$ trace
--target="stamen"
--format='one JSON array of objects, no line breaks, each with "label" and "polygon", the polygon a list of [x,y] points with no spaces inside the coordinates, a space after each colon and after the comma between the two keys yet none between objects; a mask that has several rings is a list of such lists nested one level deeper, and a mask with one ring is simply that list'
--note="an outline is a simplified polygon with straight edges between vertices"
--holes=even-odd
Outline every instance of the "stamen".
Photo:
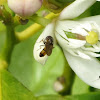
[{"label": "stamen", "polygon": [[85,36],[82,36],[82,35],[70,32],[64,31],[67,37],[69,38],[81,40],[86,40]]},{"label": "stamen", "polygon": [[81,40],[86,40],[86,37],[78,34],[76,34],[78,39]]},{"label": "stamen", "polygon": [[75,34],[71,32],[64,31],[66,35],[68,38],[77,39],[77,38],[76,34]]}]

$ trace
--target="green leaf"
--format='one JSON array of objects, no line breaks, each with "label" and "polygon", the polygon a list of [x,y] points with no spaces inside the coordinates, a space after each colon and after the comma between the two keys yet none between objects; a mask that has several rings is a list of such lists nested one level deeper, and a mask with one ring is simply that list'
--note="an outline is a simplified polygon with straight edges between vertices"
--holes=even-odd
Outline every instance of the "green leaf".
[{"label": "green leaf", "polygon": [[[64,100],[99,100],[100,98],[100,92],[92,92],[94,93],[89,93],[81,95],[68,96],[66,96]],[[47,98],[47,100],[48,100],[48,99]],[[51,98],[51,100],[52,100],[52,99]]]},{"label": "green leaf", "polygon": [[31,92],[28,90],[19,82],[7,71],[6,70],[2,70],[1,72],[0,70],[0,100],[36,100]]},{"label": "green leaf", "polygon": [[98,15],[100,15],[100,9],[99,11],[100,7],[100,2],[96,2],[91,8],[91,16]]},{"label": "green leaf", "polygon": [[77,93],[77,95],[80,94],[88,93],[89,91],[90,86],[89,86],[85,83],[77,76],[76,75],[72,88],[72,92],[71,90],[72,94],[72,95],[76,95]]},{"label": "green leaf", "polygon": [[37,97],[37,100],[65,100],[65,98],[59,95],[46,95],[48,96],[43,96]]},{"label": "green leaf", "polygon": [[[35,35],[34,36],[27,40],[15,46],[12,56],[11,61],[11,63],[9,67],[9,70],[14,76],[15,77],[26,87],[34,93],[34,95],[40,95],[53,94],[57,94],[53,87],[54,83],[57,78],[57,77],[61,76],[64,70],[64,67],[68,65],[64,56],[61,49],[57,46],[53,49],[52,55],[49,57],[47,62],[44,66],[40,64],[36,61],[35,60],[33,56],[33,50],[34,44],[40,33]],[[71,76],[70,74],[69,76]]]},{"label": "green leaf", "polygon": [[80,95],[68,96],[62,96],[64,97],[57,95],[51,95],[41,96],[36,99],[39,100],[99,100],[100,98],[100,92],[92,92],[94,93],[89,93]]},{"label": "green leaf", "polygon": [[57,95],[51,95],[41,96],[36,99],[39,100],[99,100],[100,98],[100,92],[92,92],[94,93],[89,93],[80,95],[68,96],[62,96],[64,97]]}]

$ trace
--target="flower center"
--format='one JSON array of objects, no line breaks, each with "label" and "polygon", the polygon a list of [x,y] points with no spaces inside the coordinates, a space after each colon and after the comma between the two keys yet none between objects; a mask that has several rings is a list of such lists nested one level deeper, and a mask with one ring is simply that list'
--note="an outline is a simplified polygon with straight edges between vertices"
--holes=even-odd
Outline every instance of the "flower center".
[{"label": "flower center", "polygon": [[87,43],[91,44],[92,45],[97,43],[99,39],[98,33],[93,31],[88,32],[89,35],[86,36],[86,39]]},{"label": "flower center", "polygon": [[77,34],[70,32],[64,31],[67,37],[69,38],[83,40],[87,40],[85,41],[91,45],[96,44],[98,42],[99,38],[98,33],[94,31],[89,31],[85,30],[89,33],[88,34],[87,36],[83,36],[79,34]]}]

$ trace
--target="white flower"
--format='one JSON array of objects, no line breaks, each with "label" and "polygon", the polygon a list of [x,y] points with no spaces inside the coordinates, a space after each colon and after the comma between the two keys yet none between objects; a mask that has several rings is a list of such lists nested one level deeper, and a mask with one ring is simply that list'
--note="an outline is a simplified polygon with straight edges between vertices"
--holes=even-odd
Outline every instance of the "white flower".
[{"label": "white flower", "polygon": [[54,23],[50,23],[52,24],[47,25],[43,32],[40,36],[36,42],[34,46],[34,50],[33,54],[34,52],[34,57],[39,63],[44,64],[45,64],[46,61],[48,57],[46,54],[44,57],[40,57],[40,53],[44,48],[45,46],[43,42],[47,36],[49,36],[53,37],[54,40],[52,41],[54,42],[53,45],[53,47],[56,43],[56,41],[54,31],[55,24]]},{"label": "white flower", "polygon": [[45,63],[48,57],[47,55],[40,57],[40,53],[45,47],[44,40],[45,40],[47,36],[52,36],[52,37],[54,40],[53,48],[56,43],[56,38],[57,40],[57,41],[62,48],[66,58],[70,66],[77,75],[85,82],[91,86],[95,87],[96,88],[100,88],[100,63],[96,58],[96,57],[100,57],[100,53],[99,55],[100,49],[100,15],[86,18],[75,21],[70,19],[72,19],[79,16],[81,14],[92,5],[97,1],[95,0],[77,0],[63,10],[60,15],[57,21],[55,22],[53,22],[46,27],[44,31],[40,36],[36,42],[35,46],[34,47],[34,58],[39,62],[43,64]]},{"label": "white flower", "polygon": [[31,16],[32,15],[40,8],[42,4],[42,0],[8,0],[8,6],[17,14],[23,17]]}]

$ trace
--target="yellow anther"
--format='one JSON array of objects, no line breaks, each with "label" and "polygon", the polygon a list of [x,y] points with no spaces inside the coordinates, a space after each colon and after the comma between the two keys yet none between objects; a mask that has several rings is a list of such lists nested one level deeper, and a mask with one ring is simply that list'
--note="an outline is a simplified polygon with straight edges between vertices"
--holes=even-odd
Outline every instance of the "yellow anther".
[{"label": "yellow anther", "polygon": [[97,43],[99,39],[98,34],[97,32],[91,31],[87,34],[90,34],[86,36],[86,40],[89,44],[93,44],[92,45]]}]

